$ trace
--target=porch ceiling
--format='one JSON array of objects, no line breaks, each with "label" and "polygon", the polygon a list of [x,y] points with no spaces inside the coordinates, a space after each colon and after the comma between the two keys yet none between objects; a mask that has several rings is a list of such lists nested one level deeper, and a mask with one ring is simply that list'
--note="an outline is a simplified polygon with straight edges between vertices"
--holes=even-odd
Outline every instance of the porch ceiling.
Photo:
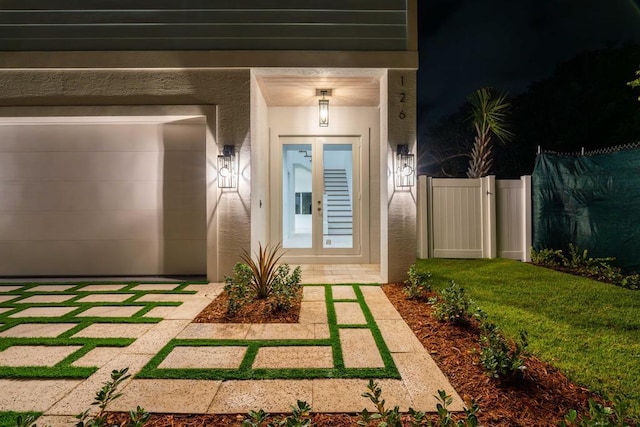
[{"label": "porch ceiling", "polygon": [[316,106],[320,97],[316,95],[316,89],[332,89],[332,95],[328,97],[332,106],[378,106],[380,101],[380,76],[375,73],[367,73],[370,75],[356,75],[352,76],[328,75],[323,76],[313,75],[257,75],[256,77],[268,106]]}]

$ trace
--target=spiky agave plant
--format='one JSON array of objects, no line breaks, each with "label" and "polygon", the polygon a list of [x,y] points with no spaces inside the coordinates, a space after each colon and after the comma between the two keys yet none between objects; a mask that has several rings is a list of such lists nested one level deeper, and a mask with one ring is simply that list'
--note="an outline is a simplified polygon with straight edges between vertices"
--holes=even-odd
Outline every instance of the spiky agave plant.
[{"label": "spiky agave plant", "polygon": [[470,117],[476,132],[467,174],[468,178],[479,178],[488,175],[491,171],[493,161],[492,146],[492,135],[496,136],[499,142],[505,144],[509,142],[513,136],[508,128],[506,120],[511,105],[504,93],[496,94],[493,88],[481,88],[470,95],[468,99],[472,107],[472,111]]},{"label": "spiky agave plant", "polygon": [[281,244],[271,245],[267,244],[264,248],[260,242],[256,255],[257,259],[255,261],[248,251],[244,250],[241,256],[242,260],[248,265],[252,272],[250,288],[255,294],[255,298],[262,299],[267,298],[271,293],[272,289],[278,262],[281,258],[283,254],[280,254]]}]

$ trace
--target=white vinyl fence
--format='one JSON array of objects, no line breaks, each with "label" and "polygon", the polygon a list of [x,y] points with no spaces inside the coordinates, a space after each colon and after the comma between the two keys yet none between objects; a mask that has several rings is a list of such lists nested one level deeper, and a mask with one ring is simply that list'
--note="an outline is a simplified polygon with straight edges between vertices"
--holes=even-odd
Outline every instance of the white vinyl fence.
[{"label": "white vinyl fence", "polygon": [[463,179],[435,178],[420,176],[418,180],[418,258],[508,258],[529,261],[532,235],[531,220],[531,176],[524,176],[519,180],[496,180],[494,176],[476,179]]}]

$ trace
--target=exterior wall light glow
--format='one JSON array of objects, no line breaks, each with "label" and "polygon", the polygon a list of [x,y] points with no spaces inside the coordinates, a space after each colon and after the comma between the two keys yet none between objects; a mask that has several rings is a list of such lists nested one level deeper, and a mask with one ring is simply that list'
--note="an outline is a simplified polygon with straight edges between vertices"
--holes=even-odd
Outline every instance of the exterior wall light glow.
[{"label": "exterior wall light glow", "polygon": [[236,188],[237,184],[237,172],[235,151],[233,145],[224,145],[222,154],[218,156],[218,188]]},{"label": "exterior wall light glow", "polygon": [[396,157],[395,186],[399,188],[404,187],[413,187],[415,182],[415,156],[409,152],[409,148],[407,144],[398,144],[397,147]]},{"label": "exterior wall light glow", "polygon": [[324,98],[329,94],[329,90],[319,90],[320,94],[322,95],[322,99],[319,100],[319,127],[328,127],[329,123],[329,100]]}]

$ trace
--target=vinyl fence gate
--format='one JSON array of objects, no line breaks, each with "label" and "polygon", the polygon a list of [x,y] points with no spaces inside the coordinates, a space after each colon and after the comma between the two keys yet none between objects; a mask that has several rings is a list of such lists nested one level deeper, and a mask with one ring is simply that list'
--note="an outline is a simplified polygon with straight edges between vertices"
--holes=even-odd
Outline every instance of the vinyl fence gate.
[{"label": "vinyl fence gate", "polygon": [[497,180],[492,176],[476,179],[457,179],[420,176],[418,180],[418,258],[506,258],[530,261],[530,253],[532,241],[531,201],[531,176],[525,176],[512,180]]}]

